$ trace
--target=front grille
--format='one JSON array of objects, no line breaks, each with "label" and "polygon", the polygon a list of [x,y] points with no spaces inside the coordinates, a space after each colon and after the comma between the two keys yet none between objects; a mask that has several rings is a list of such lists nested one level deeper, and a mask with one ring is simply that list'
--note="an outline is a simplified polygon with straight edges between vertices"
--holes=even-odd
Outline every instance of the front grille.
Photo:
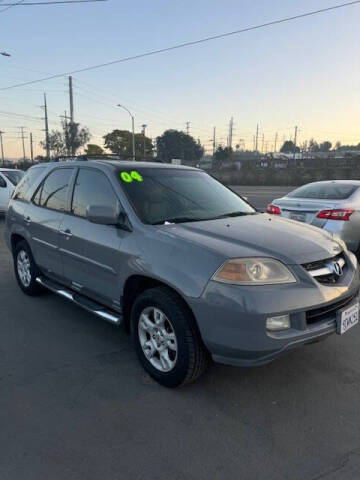
[{"label": "front grille", "polygon": [[350,297],[348,297],[339,301],[326,306],[307,311],[306,314],[306,321],[308,325],[310,325],[326,320],[336,319],[336,312],[341,309],[351,304],[351,303],[355,298],[357,294],[355,294]]},{"label": "front grille", "polygon": [[[310,274],[310,275],[320,283],[329,285],[336,284],[346,271],[347,265],[346,257],[343,252],[334,257],[323,260],[303,264],[303,266]],[[333,270],[333,265],[337,263],[341,269],[341,274],[336,274]]]}]

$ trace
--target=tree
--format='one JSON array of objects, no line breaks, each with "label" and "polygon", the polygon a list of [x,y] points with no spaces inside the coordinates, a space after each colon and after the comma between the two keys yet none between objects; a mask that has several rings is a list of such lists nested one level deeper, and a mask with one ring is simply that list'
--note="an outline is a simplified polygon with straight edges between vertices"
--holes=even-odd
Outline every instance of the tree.
[{"label": "tree", "polygon": [[85,148],[85,153],[88,155],[99,155],[104,153],[104,151],[100,146],[93,144],[88,144],[86,150]]},{"label": "tree", "polygon": [[281,153],[289,153],[300,152],[300,148],[296,146],[296,148],[294,142],[290,140],[286,140],[288,141],[285,141],[280,150]]},{"label": "tree", "polygon": [[309,152],[319,152],[320,150],[320,148],[317,142],[312,138],[309,141],[309,149],[308,147]]},{"label": "tree", "polygon": [[185,163],[194,163],[202,157],[204,153],[203,147],[191,136],[177,130],[169,129],[156,139],[157,145],[157,153],[160,160],[164,162],[169,162],[173,159],[180,159]]},{"label": "tree", "polygon": [[[49,144],[50,152],[51,152],[53,156],[57,156],[66,155],[66,148],[63,137],[62,132],[54,130],[52,130],[49,134]],[[41,140],[40,144],[43,149],[46,150],[46,142]]]},{"label": "tree", "polygon": [[[104,136],[104,144],[105,148],[111,151],[112,153],[120,155],[124,158],[132,158],[132,132],[125,130],[120,130],[116,129]],[[145,141],[145,157],[152,157],[153,149],[153,145],[151,139],[147,137],[142,134],[137,133],[135,136],[135,155],[137,159],[144,158],[144,139]]]},{"label": "tree", "polygon": [[322,152],[329,152],[332,146],[332,143],[328,141],[323,141],[319,146],[319,150]]},{"label": "tree", "polygon": [[[80,127],[80,124],[76,123],[68,123],[64,121],[62,123],[62,130],[52,130],[49,135],[49,141],[50,151],[54,156],[69,155],[75,155],[78,149],[87,144],[90,138],[89,130],[85,127]],[[41,141],[40,144],[42,148],[46,150],[46,141]]]},{"label": "tree", "polygon": [[80,124],[75,122],[71,123],[72,122],[68,123],[65,121],[62,122],[63,130],[63,135],[64,141],[68,154],[75,155],[78,149],[86,145],[90,139],[91,135],[87,127],[80,127]]},{"label": "tree", "polygon": [[213,165],[216,170],[221,169],[223,162],[232,158],[233,154],[233,149],[230,147],[225,147],[219,146],[215,152],[214,159],[214,165]]}]

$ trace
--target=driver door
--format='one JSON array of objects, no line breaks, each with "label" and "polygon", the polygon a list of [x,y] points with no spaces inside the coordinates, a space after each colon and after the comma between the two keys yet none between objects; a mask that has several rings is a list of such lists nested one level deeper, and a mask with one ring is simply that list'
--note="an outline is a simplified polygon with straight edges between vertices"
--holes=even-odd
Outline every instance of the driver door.
[{"label": "driver door", "polygon": [[60,231],[60,250],[63,268],[63,274],[66,281],[73,289],[109,305],[118,306],[119,302],[119,287],[118,276],[121,265],[120,259],[121,255],[120,248],[123,236],[129,233],[110,225],[103,225],[92,223],[86,219],[86,210],[88,205],[115,207],[119,201],[110,182],[104,173],[98,169],[90,167],[79,168],[75,182],[70,215],[64,216]]}]

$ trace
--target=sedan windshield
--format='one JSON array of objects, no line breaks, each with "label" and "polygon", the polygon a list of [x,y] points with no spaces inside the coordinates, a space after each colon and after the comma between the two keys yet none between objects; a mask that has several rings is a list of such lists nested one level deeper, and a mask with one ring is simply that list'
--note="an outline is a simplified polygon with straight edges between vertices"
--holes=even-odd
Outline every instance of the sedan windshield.
[{"label": "sedan windshield", "polygon": [[349,198],[359,186],[351,184],[329,183],[314,183],[305,185],[291,192],[287,196],[291,198],[299,198],[320,199],[339,200],[343,200]]},{"label": "sedan windshield", "polygon": [[255,214],[255,210],[237,195],[212,177],[201,171],[170,168],[134,168],[134,170],[126,169],[118,169],[118,178],[138,216],[144,223],[151,224],[178,223],[189,222]]},{"label": "sedan windshield", "polygon": [[20,170],[2,170],[1,173],[15,186],[18,184],[24,175],[24,172]]}]

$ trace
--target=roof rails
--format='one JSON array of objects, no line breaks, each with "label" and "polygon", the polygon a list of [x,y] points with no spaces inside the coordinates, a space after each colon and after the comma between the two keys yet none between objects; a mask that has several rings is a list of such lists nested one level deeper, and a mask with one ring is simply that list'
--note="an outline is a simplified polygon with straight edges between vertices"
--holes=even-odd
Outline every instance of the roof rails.
[{"label": "roof rails", "polygon": [[120,161],[124,161],[125,159],[119,155],[113,154],[92,154],[88,155],[86,154],[82,154],[84,155],[72,156],[67,156],[65,155],[56,157],[50,160],[53,162],[61,162],[84,161],[99,160],[104,161],[112,161],[116,160]]}]

